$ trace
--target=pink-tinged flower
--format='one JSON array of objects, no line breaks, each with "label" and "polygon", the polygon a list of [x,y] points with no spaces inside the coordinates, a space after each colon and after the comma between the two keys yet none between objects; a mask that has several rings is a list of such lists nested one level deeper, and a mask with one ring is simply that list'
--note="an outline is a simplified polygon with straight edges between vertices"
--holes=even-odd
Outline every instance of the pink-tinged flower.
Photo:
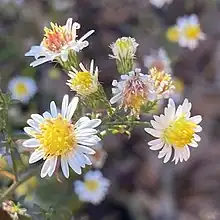
[{"label": "pink-tinged flower", "polygon": [[40,45],[41,46],[32,46],[31,50],[24,55],[27,56],[34,56],[36,60],[29,65],[35,67],[46,62],[61,59],[65,63],[68,59],[68,55],[70,51],[77,52],[81,51],[81,50],[89,45],[88,41],[86,41],[86,37],[87,39],[93,32],[94,34],[94,30],[91,30],[79,39],[77,39],[77,31],[80,27],[80,24],[76,22],[73,23],[73,19],[69,18],[64,26],[61,26],[55,23],[55,24],[51,22],[51,28],[49,28],[45,27],[44,31],[45,31],[44,37]]}]

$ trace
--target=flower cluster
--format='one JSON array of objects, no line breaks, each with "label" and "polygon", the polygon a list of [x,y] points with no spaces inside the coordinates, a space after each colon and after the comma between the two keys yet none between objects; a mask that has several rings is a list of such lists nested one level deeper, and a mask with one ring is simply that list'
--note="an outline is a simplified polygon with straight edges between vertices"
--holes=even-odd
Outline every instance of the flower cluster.
[{"label": "flower cluster", "polygon": [[[81,201],[97,204],[103,201],[110,187],[110,182],[101,172],[108,154],[105,150],[102,138],[109,133],[124,133],[130,136],[135,125],[143,125],[146,132],[157,139],[147,142],[151,150],[160,150],[158,156],[166,163],[172,159],[175,163],[186,161],[190,158],[190,147],[197,147],[201,138],[197,133],[203,129],[199,124],[202,120],[201,115],[191,117],[191,103],[186,99],[177,107],[173,99],[175,92],[175,79],[172,75],[171,62],[165,50],[161,49],[152,52],[144,58],[144,64],[147,68],[147,72],[135,67],[136,52],[139,45],[133,37],[123,37],[118,39],[109,46],[112,51],[110,58],[114,59],[118,72],[118,77],[112,80],[112,95],[108,97],[99,79],[99,69],[93,58],[89,64],[81,62],[78,53],[89,45],[87,39],[95,30],[88,31],[83,37],[77,39],[77,31],[81,26],[70,17],[64,27],[52,22],[50,28],[44,28],[45,34],[40,46],[34,46],[25,55],[34,57],[35,61],[30,64],[33,68],[47,62],[55,62],[60,64],[69,77],[66,83],[74,96],[64,95],[60,107],[52,100],[49,105],[49,110],[42,111],[42,114],[31,114],[27,122],[28,126],[23,129],[29,138],[22,143],[24,149],[30,152],[29,164],[37,163],[42,166],[40,174],[42,178],[61,175],[68,179],[74,173],[81,175],[84,169],[90,166],[91,170],[84,175],[83,180],[76,180],[73,185],[75,192]],[[206,38],[201,30],[197,17],[194,15],[178,19],[177,25],[168,30],[167,36],[173,41],[178,41],[180,45],[194,49],[198,44],[198,40]],[[34,81],[27,77],[16,77],[10,82],[8,87],[13,99],[18,99],[25,105],[37,92],[37,87]],[[151,114],[159,106],[168,101],[168,105],[160,116],[153,115],[154,120],[149,122],[140,120],[142,114]],[[162,7],[165,3],[169,3],[173,1],[149,1],[157,7]],[[180,83],[178,92],[182,97],[183,89]]]},{"label": "flower cluster", "polygon": [[169,41],[170,40],[172,42],[178,42],[181,47],[188,48],[191,50],[194,50],[198,45],[200,40],[204,40],[206,39],[206,35],[202,32],[199,20],[197,16],[198,15],[193,14],[192,15],[186,16],[181,17],[177,19],[177,21],[176,25],[173,26],[168,29],[166,34]]}]

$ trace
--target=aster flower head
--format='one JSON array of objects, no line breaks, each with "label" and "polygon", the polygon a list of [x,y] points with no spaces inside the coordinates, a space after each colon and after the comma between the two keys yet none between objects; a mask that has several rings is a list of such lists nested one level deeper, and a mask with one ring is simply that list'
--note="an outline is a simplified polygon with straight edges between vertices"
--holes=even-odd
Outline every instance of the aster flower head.
[{"label": "aster flower head", "polygon": [[177,109],[173,100],[169,99],[168,106],[165,108],[164,113],[159,116],[154,116],[154,120],[151,120],[151,124],[154,128],[145,128],[145,131],[151,135],[156,138],[156,139],[149,142],[150,148],[152,150],[160,150],[159,153],[158,158],[164,158],[164,163],[167,163],[170,159],[173,151],[174,151],[173,162],[174,160],[176,165],[179,162],[187,161],[190,156],[190,151],[189,146],[194,147],[198,147],[198,142],[202,139],[196,133],[202,131],[202,127],[198,124],[202,121],[202,117],[199,115],[191,117],[191,110],[192,104],[186,98],[181,106],[180,104]]},{"label": "aster flower head", "polygon": [[34,150],[30,157],[29,162],[31,164],[43,159],[44,163],[41,172],[41,177],[52,176],[60,164],[63,174],[67,179],[69,176],[69,165],[77,174],[81,174],[81,166],[83,169],[86,165],[90,165],[92,164],[87,155],[96,153],[90,147],[98,143],[101,139],[96,135],[98,130],[94,129],[101,124],[101,119],[93,119],[91,120],[87,117],[82,117],[74,124],[71,120],[78,103],[78,97],[74,97],[70,103],[68,95],[65,95],[62,102],[61,113],[58,113],[56,105],[53,100],[50,104],[50,112],[44,112],[42,116],[38,114],[32,114],[30,119],[27,122],[30,127],[25,127],[24,130],[31,138],[23,142],[23,146],[29,148],[33,148]]},{"label": "aster flower head", "polygon": [[188,49],[194,50],[198,45],[200,40],[204,40],[206,39],[206,35],[202,32],[200,25],[199,20],[197,15],[193,14],[194,15],[180,17],[177,21],[177,25],[179,34],[179,37],[178,41],[180,46],[183,47],[190,48]]},{"label": "aster flower head", "polygon": [[79,71],[73,67],[72,66],[72,71],[70,71],[69,75],[71,79],[67,81],[67,85],[69,86],[71,90],[76,91],[79,95],[83,96],[87,96],[91,94],[96,92],[98,89],[99,82],[98,81],[98,68],[97,66],[94,70],[94,61],[92,60],[90,64],[90,68],[88,71],[81,62],[78,66],[82,69]]},{"label": "aster flower head", "polygon": [[32,78],[23,76],[15,76],[17,77],[12,78],[9,83],[8,85],[8,89],[11,94],[12,98],[20,101],[25,104],[35,95],[37,91],[37,87],[35,82]]},{"label": "aster flower head", "polygon": [[149,2],[153,5],[158,8],[162,8],[165,4],[170,4],[174,1],[172,0],[150,0]]},{"label": "aster flower head", "polygon": [[86,173],[84,177],[84,181],[75,181],[74,185],[75,191],[75,192],[79,197],[80,200],[84,202],[89,202],[96,205],[103,201],[107,193],[110,186],[110,182],[107,178],[103,177],[102,173],[101,172],[97,170],[98,171],[90,171]]},{"label": "aster flower head", "polygon": [[144,65],[149,69],[153,68],[154,66],[157,70],[162,71],[163,71],[167,73],[172,73],[171,66],[171,62],[166,52],[163,48],[161,48],[157,51],[153,51],[149,54],[151,55],[146,55],[144,58]]},{"label": "aster flower head", "polygon": [[113,80],[112,85],[115,87],[111,90],[114,96],[110,99],[110,103],[113,104],[117,102],[119,102],[120,107],[123,107],[126,112],[129,108],[131,110],[131,114],[138,116],[140,112],[141,107],[149,101],[154,101],[155,99],[155,95],[152,82],[149,79],[148,75],[144,74],[142,74],[140,69],[135,69],[135,70],[129,73],[129,75],[121,75],[121,81]]},{"label": "aster flower head", "polygon": [[13,201],[9,200],[2,202],[2,209],[8,213],[13,220],[19,220],[19,215],[28,216],[27,213],[27,209],[23,208],[21,208],[21,206],[18,202],[17,206]]},{"label": "aster flower head", "polygon": [[79,39],[77,41],[77,30],[80,29],[80,24],[76,22],[73,23],[73,19],[69,18],[64,26],[61,26],[55,23],[50,22],[51,28],[44,27],[44,31],[45,31],[44,37],[40,45],[41,46],[32,46],[32,47],[29,52],[26,53],[25,56],[34,56],[36,60],[29,65],[35,67],[46,62],[61,59],[65,63],[68,59],[68,55],[70,51],[77,52],[81,51],[81,50],[89,45],[88,41],[84,40],[87,38],[92,34],[94,33],[94,30],[91,30]]},{"label": "aster flower head", "polygon": [[113,55],[109,55],[110,58],[116,59],[116,61],[117,67],[119,72],[123,74],[123,73],[127,73],[132,70],[134,63],[135,56],[138,45],[138,44],[134,38],[128,37],[121,37],[123,38],[118,38],[115,42],[110,45],[110,47],[113,53]]},{"label": "aster flower head", "polygon": [[172,78],[170,74],[168,74],[163,71],[159,71],[155,68],[151,68],[150,71],[149,77],[152,82],[153,82],[154,88],[155,91],[157,95],[157,99],[160,99],[165,98],[165,99],[170,97],[170,96],[173,92],[175,88],[175,87],[173,84]]}]

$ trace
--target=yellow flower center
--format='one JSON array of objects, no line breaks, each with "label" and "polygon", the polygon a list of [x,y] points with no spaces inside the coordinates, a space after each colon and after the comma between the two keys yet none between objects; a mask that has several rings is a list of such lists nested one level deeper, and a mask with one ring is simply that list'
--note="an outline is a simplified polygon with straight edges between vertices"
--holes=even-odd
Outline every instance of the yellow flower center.
[{"label": "yellow flower center", "polygon": [[187,25],[189,26],[185,27],[184,31],[184,35],[189,39],[191,40],[198,39],[201,32],[200,26],[198,25]]},{"label": "yellow flower center", "polygon": [[163,94],[166,90],[167,91],[171,89],[174,89],[174,87],[171,75],[166,73],[163,71],[161,71],[155,68],[151,68],[153,69],[150,69],[150,76],[154,83],[155,89],[159,89],[159,94]]},{"label": "yellow flower center", "polygon": [[66,26],[60,26],[51,22],[51,29],[46,27],[44,29],[45,32],[43,41],[43,45],[49,50],[55,52],[59,52],[63,49],[61,48],[66,45],[71,41],[75,39],[76,38],[72,36],[72,33],[68,33],[65,27]]},{"label": "yellow flower center", "polygon": [[190,144],[192,142],[193,136],[195,133],[195,129],[197,125],[194,123],[185,118],[185,116],[181,116],[173,122],[171,123],[169,127],[165,129],[164,134],[164,138],[165,142],[176,147],[182,148],[183,147],[186,145]]},{"label": "yellow flower center", "polygon": [[39,150],[42,149],[45,153],[45,157],[60,156],[66,155],[66,154],[70,152],[75,148],[77,143],[75,134],[74,133],[74,126],[71,124],[65,119],[60,115],[59,114],[57,118],[49,119],[44,123],[43,122],[40,126],[40,134],[37,134],[35,138],[39,140],[40,142],[40,146]]},{"label": "yellow flower center", "polygon": [[93,192],[97,190],[99,186],[99,183],[95,180],[88,180],[84,182],[85,186],[89,192],[90,191]]},{"label": "yellow flower center", "polygon": [[173,83],[175,87],[175,91],[179,93],[183,93],[184,89],[184,84],[180,79],[176,79],[176,81],[175,79]]},{"label": "yellow flower center", "polygon": [[21,96],[24,95],[26,95],[28,92],[28,90],[25,84],[23,83],[17,83],[16,87],[15,88],[16,93]]},{"label": "yellow flower center", "polygon": [[166,31],[166,36],[169,41],[173,42],[177,42],[179,38],[179,32],[177,27],[175,26],[168,28],[167,33]]},{"label": "yellow flower center", "polygon": [[94,81],[92,74],[89,72],[78,72],[75,76],[75,77],[70,80],[70,86],[72,90],[77,91],[77,93],[84,96],[87,95],[91,94],[97,91],[98,88],[95,82]]}]

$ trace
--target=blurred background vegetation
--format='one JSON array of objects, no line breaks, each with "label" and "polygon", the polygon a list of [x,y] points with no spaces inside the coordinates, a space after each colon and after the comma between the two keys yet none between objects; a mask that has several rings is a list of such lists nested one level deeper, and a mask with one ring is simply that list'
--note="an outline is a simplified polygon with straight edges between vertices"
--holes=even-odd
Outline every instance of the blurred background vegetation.
[{"label": "blurred background vegetation", "polygon": [[[48,109],[49,101],[54,100],[60,103],[64,93],[69,93],[69,89],[65,84],[67,77],[60,67],[47,64],[34,68],[28,66],[32,58],[24,57],[24,53],[28,51],[30,46],[39,44],[42,39],[43,29],[51,21],[64,25],[67,18],[72,17],[81,24],[80,36],[92,29],[97,30],[89,39],[91,45],[81,53],[81,60],[88,64],[90,59],[94,59],[100,70],[100,79],[106,90],[110,92],[112,79],[117,78],[117,73],[114,61],[107,59],[110,51],[108,46],[120,36],[134,36],[139,44],[137,59],[137,66],[141,67],[143,71],[148,71],[143,62],[144,56],[162,47],[166,50],[171,60],[173,73],[184,85],[184,90],[181,90],[183,96],[187,97],[193,104],[193,114],[200,114],[204,117],[203,124],[202,140],[197,150],[192,149],[192,155],[189,161],[175,166],[171,163],[165,164],[157,158],[157,154],[149,150],[147,144],[150,138],[140,127],[135,128],[130,139],[125,135],[108,135],[103,142],[104,149],[108,152],[108,157],[103,169],[104,175],[111,180],[111,188],[107,197],[104,202],[97,206],[80,203],[73,190],[73,179],[77,177],[72,172],[71,179],[58,181],[58,177],[47,179],[40,179],[38,173],[17,189],[12,199],[20,202],[36,220],[46,219],[61,220],[77,219],[102,220],[220,220],[220,72],[220,26],[218,22],[220,18],[220,0],[173,0],[173,4],[167,5],[160,9],[154,7],[146,0],[4,0],[0,0],[0,85],[2,90],[7,91],[9,79],[19,75],[32,77],[37,83],[38,91],[28,104],[14,103],[9,110],[9,118],[13,133],[17,139],[24,137],[22,129],[25,125],[30,113],[37,112],[41,113]],[[207,38],[193,51],[181,48],[175,44],[168,42],[165,36],[166,30],[176,22],[177,17],[193,13],[197,14]],[[15,154],[19,171],[26,171],[29,152]],[[0,169],[11,170],[11,164],[6,152],[0,162]],[[0,186],[3,191],[11,184],[11,180],[0,174]],[[0,220],[7,220],[8,217],[1,215]],[[159,108],[154,111],[158,114],[163,109]],[[150,120],[152,116],[141,116]],[[18,152],[21,150],[18,142]],[[2,155],[5,150],[1,148]]]}]

